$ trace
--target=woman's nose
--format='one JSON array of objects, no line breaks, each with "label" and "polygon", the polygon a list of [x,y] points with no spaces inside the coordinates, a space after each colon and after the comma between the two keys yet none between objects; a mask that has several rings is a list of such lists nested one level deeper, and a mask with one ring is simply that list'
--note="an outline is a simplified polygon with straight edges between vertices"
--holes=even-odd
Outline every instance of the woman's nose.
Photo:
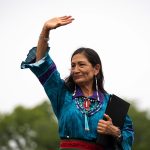
[{"label": "woman's nose", "polygon": [[78,73],[79,71],[79,67],[77,66],[75,66],[72,70],[73,73]]}]

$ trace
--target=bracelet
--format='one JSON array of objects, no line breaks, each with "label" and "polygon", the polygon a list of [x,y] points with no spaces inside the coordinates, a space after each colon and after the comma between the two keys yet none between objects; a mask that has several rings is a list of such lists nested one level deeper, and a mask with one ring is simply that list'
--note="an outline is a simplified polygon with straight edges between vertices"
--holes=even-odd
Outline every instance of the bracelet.
[{"label": "bracelet", "polygon": [[49,37],[45,37],[42,35],[40,35],[39,38],[41,38],[45,41],[48,42],[49,41]]}]

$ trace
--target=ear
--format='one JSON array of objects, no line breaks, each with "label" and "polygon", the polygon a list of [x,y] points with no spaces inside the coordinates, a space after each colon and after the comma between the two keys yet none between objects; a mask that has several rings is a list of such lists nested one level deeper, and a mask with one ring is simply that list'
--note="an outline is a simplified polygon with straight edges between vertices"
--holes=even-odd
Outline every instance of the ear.
[{"label": "ear", "polygon": [[96,76],[100,71],[100,64],[96,64],[94,68],[94,75]]}]

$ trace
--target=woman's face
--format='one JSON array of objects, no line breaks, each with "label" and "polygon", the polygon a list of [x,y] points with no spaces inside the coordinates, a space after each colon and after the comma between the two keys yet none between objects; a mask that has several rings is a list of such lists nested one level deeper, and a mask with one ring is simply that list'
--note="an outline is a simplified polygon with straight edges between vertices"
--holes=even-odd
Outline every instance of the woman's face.
[{"label": "woman's face", "polygon": [[76,84],[80,86],[80,85],[84,85],[93,84],[93,79],[94,75],[97,75],[99,71],[99,67],[97,68],[98,67],[93,67],[91,63],[88,60],[84,54],[85,53],[80,53],[78,54],[77,54],[72,57],[71,66],[71,71],[73,79]]}]

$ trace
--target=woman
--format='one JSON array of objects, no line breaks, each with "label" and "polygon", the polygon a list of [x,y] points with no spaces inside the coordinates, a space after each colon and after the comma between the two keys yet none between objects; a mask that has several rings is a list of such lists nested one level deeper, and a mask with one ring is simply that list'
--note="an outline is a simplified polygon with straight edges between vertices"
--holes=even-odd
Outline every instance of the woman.
[{"label": "woman", "polygon": [[[55,29],[58,27],[72,23],[73,19],[72,16],[64,16],[60,17],[53,18],[45,22],[41,32],[37,46],[31,49],[28,55],[26,60],[21,64],[21,68],[30,68],[31,70],[37,77],[43,86],[50,100],[55,114],[58,120],[60,140],[60,149],[69,149],[74,148],[82,150],[104,150],[108,149],[108,147],[96,143],[96,139],[98,134],[103,135],[110,135],[117,141],[117,145],[121,145],[119,149],[130,150],[133,142],[133,136],[134,134],[132,126],[132,121],[128,115],[125,117],[123,129],[119,129],[118,127],[113,125],[112,120],[105,112],[109,99],[110,95],[104,90],[103,85],[103,76],[102,65],[99,57],[97,53],[92,49],[83,47],[76,50],[73,54],[71,58],[71,71],[70,75],[67,79],[63,80],[61,79],[58,71],[55,64],[51,58],[48,53],[50,48],[48,46],[48,42],[50,30]],[[109,148],[111,149],[115,149],[113,143]],[[102,118],[105,117],[105,120]]]}]

